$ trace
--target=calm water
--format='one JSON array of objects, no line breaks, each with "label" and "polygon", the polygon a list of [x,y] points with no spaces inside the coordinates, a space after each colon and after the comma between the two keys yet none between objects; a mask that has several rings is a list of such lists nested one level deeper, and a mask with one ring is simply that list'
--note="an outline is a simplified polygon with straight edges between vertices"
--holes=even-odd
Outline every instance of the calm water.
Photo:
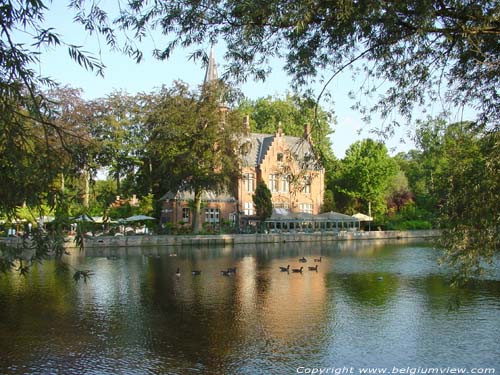
[{"label": "calm water", "polygon": [[[109,249],[71,255],[67,260],[75,267],[95,270],[95,274],[89,282],[75,284],[68,275],[54,273],[54,263],[48,262],[36,267],[27,278],[14,275],[0,276],[0,374],[294,374],[306,367],[353,367],[356,374],[363,367],[430,367],[494,368],[500,373],[500,277],[499,271],[459,294],[460,308],[449,310],[454,294],[447,286],[447,273],[436,265],[437,251],[425,245],[359,242],[354,243],[261,245],[249,247],[206,249],[123,249],[119,252]],[[308,258],[303,274],[281,273],[278,266],[301,267],[297,259],[302,256]],[[219,271],[230,266],[238,268],[235,276],[223,277]],[[319,263],[318,272],[309,271],[307,267]],[[192,269],[203,270],[200,276],[191,276]],[[107,259],[111,254],[119,254],[118,259]],[[174,275],[177,267],[181,269],[181,277]],[[320,255],[323,262],[313,263]]]}]

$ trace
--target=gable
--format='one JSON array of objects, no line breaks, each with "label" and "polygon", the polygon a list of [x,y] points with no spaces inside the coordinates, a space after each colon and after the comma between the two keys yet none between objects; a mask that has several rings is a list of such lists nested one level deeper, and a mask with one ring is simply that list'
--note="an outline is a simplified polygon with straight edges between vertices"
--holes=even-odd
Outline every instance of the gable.
[{"label": "gable", "polygon": [[288,153],[297,161],[301,161],[302,166],[306,169],[321,169],[321,166],[317,163],[312,145],[307,139],[299,137],[254,133],[250,133],[247,137],[243,138],[240,144],[240,149],[242,153],[242,164],[246,167],[257,167],[261,165],[269,154],[276,148]]}]

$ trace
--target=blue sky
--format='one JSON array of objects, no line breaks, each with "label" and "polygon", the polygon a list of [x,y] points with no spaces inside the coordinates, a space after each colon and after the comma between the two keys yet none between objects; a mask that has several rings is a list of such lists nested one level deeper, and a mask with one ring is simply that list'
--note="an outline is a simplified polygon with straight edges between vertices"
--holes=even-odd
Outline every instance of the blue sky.
[{"label": "blue sky", "polygon": [[[51,3],[51,9],[46,15],[46,24],[54,28],[67,43],[78,45],[100,57],[106,66],[104,78],[86,70],[71,60],[65,47],[61,47],[46,51],[41,51],[40,63],[36,68],[41,75],[50,77],[60,83],[83,89],[85,98],[89,99],[103,97],[115,90],[122,90],[132,94],[143,91],[147,92],[164,84],[169,85],[175,80],[180,79],[193,86],[200,84],[205,76],[201,61],[195,62],[188,60],[189,50],[178,49],[168,61],[158,61],[150,55],[155,46],[161,47],[165,42],[161,36],[147,39],[140,47],[144,52],[145,59],[138,65],[128,57],[116,52],[109,52],[103,42],[101,48],[96,38],[83,32],[81,26],[73,24],[73,13],[64,7],[65,1]],[[353,103],[348,97],[348,92],[360,84],[351,78],[351,73],[338,76],[328,87],[334,103],[333,107],[337,120],[331,140],[333,151],[337,157],[342,158],[347,148],[355,141],[371,136],[369,130],[384,126],[380,120],[374,119],[370,125],[363,124],[360,114],[350,109]],[[285,75],[281,68],[282,63],[277,59],[273,65],[273,72],[265,82],[248,82],[241,86],[243,93],[251,99],[272,95],[284,96],[290,89],[290,78]],[[409,137],[412,131],[411,127],[397,130],[394,136],[385,141],[392,154],[415,147]],[[223,50],[216,46],[215,55],[219,68],[219,76],[224,69]],[[332,102],[320,102],[325,109],[332,109]],[[313,86],[314,93],[320,93],[322,86]],[[207,54],[210,47],[207,43]]]}]

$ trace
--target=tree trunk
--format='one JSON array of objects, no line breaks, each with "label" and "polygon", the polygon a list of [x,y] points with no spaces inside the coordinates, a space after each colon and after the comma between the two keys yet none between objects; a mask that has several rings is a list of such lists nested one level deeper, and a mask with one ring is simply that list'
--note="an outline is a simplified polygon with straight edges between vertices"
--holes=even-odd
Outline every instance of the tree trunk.
[{"label": "tree trunk", "polygon": [[121,195],[121,182],[120,175],[117,171],[117,173],[115,173],[115,177],[117,193],[119,195]]},{"label": "tree trunk", "polygon": [[64,196],[65,192],[65,178],[64,173],[61,173],[61,192]]},{"label": "tree trunk", "polygon": [[201,225],[200,224],[200,213],[201,207],[202,193],[202,189],[197,188],[195,190],[193,206],[194,210],[193,215],[192,228],[193,234],[198,234],[200,230]]},{"label": "tree trunk", "polygon": [[88,168],[85,168],[84,173],[84,188],[83,205],[85,208],[89,208],[90,194],[90,172]]}]

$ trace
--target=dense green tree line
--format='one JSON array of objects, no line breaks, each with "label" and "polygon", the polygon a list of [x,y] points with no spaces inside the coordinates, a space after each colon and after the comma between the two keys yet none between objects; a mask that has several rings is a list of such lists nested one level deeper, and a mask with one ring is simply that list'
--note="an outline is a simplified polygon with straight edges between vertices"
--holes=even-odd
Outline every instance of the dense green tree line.
[{"label": "dense green tree line", "polygon": [[[214,1],[210,5],[190,0],[176,0],[165,4],[136,1],[122,4],[118,17],[113,19],[94,1],[76,0],[68,3],[88,33],[104,35],[109,49],[120,49],[138,60],[143,56],[136,41],[146,37],[148,28],[158,28],[173,39],[153,53],[160,58],[168,58],[175,47],[197,45],[222,39],[227,44],[228,75],[238,81],[250,76],[266,78],[270,56],[285,56],[287,71],[299,86],[307,85],[325,71],[332,75],[320,78],[328,82],[347,67],[359,65],[362,69],[354,72],[369,78],[359,91],[369,95],[384,80],[386,90],[371,108],[358,107],[361,112],[374,110],[386,118],[394,109],[410,119],[414,107],[439,99],[459,107],[469,105],[478,110],[477,122],[450,126],[433,122],[421,123],[417,137],[418,149],[396,158],[397,166],[376,170],[385,160],[383,149],[376,145],[366,154],[369,142],[354,145],[343,161],[328,160],[328,150],[320,135],[316,138],[328,171],[328,201],[331,206],[366,210],[366,202],[373,202],[377,215],[383,214],[382,190],[390,202],[385,209],[389,215],[405,215],[417,220],[425,219],[448,230],[442,242],[451,262],[465,275],[480,271],[482,263],[498,251],[498,177],[499,65],[499,3],[491,0],[471,1],[460,0],[430,1],[416,0],[404,3],[367,1],[361,6],[354,1],[293,3],[276,0],[266,2]],[[39,210],[45,204],[57,208],[60,217],[69,216],[71,202],[80,200],[84,210],[91,210],[92,179],[101,165],[112,171],[117,191],[139,191],[144,195],[154,189],[153,161],[146,153],[148,139],[136,125],[145,123],[158,103],[156,96],[143,95],[122,107],[110,97],[107,105],[82,102],[74,90],[47,92],[55,84],[48,78],[39,76],[32,67],[39,62],[37,51],[46,47],[66,46],[71,58],[84,67],[102,73],[103,63],[79,47],[69,44],[49,26],[43,25],[47,5],[42,1],[6,1],[0,3],[0,178],[3,184],[0,194],[0,209],[11,217],[19,205],[26,204]],[[314,127],[322,135],[321,113],[315,110]],[[117,31],[133,31],[122,46]],[[357,176],[353,165],[361,162],[366,173]],[[112,125],[129,121],[126,131]],[[379,186],[375,176],[387,176]],[[373,182],[362,182],[366,175],[372,176]],[[194,57],[203,57],[203,51],[196,51]],[[19,32],[25,37],[16,39]]]},{"label": "dense green tree line", "polygon": [[[23,188],[13,190],[14,198],[9,198],[12,189],[1,188],[4,197],[3,215],[11,215],[23,205],[30,207],[32,219],[38,215],[56,212],[62,225],[68,224],[68,217],[83,213],[117,217],[109,209],[116,195],[129,196],[136,194],[153,205],[168,190],[174,191],[180,186],[194,191],[199,212],[200,195],[203,190],[230,190],[238,175],[238,159],[236,141],[243,130],[242,115],[250,114],[252,131],[275,132],[279,122],[286,133],[301,136],[304,128],[296,122],[306,123],[316,117],[308,103],[288,96],[284,99],[270,98],[232,103],[232,108],[220,105],[221,93],[218,88],[210,95],[206,89],[192,90],[180,81],[172,87],[145,94],[131,95],[117,91],[104,98],[87,101],[81,99],[81,91],[67,87],[55,88],[45,94],[53,107],[47,110],[52,122],[66,133],[59,141],[56,136],[43,138],[37,133],[25,132],[22,139],[29,147],[14,154],[18,159],[3,158],[15,168],[5,170],[12,184]],[[445,232],[441,245],[449,250],[446,259],[459,268],[464,276],[481,272],[482,262],[491,260],[498,247],[498,180],[498,137],[496,131],[470,123],[447,124],[443,119],[418,123],[415,138],[417,149],[391,157],[383,143],[368,139],[354,143],[341,161],[334,158],[327,138],[331,131],[331,116],[324,114],[323,133],[318,134],[317,148],[324,148],[327,183],[324,211],[334,210],[351,214],[357,212],[370,213],[375,219],[373,227],[402,229],[443,228]],[[32,176],[47,165],[53,166],[43,177],[44,185],[33,183]],[[6,132],[3,136],[5,145],[17,145],[16,136]],[[108,179],[96,181],[97,170],[107,170]],[[29,176],[15,172],[19,170],[33,170],[33,175]],[[24,123],[30,129],[31,120],[27,118]],[[151,208],[143,207],[144,213],[151,213]],[[11,123],[4,122],[4,129],[8,130]],[[40,157],[47,158],[40,167]],[[466,249],[474,249],[473,256]],[[195,223],[195,233],[200,227]]]}]

